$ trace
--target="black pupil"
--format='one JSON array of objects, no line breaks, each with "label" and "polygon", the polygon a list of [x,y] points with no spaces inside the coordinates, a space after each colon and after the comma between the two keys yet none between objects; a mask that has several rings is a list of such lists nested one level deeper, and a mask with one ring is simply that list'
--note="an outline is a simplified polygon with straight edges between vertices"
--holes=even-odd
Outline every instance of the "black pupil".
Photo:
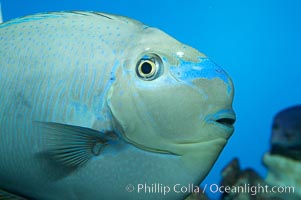
[{"label": "black pupil", "polygon": [[148,62],[144,62],[141,67],[141,70],[143,74],[149,74],[152,70],[152,65]]}]

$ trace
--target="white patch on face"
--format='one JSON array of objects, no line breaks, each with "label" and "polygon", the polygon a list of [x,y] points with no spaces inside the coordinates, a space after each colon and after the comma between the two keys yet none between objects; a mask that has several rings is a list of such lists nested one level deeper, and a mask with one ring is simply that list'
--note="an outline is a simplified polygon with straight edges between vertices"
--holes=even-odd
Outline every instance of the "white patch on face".
[{"label": "white patch on face", "polygon": [[176,54],[181,58],[184,56],[184,52],[180,51],[179,50]]},{"label": "white patch on face", "polygon": [[193,71],[194,70],[201,71],[203,68],[204,67],[198,66],[192,66]]}]

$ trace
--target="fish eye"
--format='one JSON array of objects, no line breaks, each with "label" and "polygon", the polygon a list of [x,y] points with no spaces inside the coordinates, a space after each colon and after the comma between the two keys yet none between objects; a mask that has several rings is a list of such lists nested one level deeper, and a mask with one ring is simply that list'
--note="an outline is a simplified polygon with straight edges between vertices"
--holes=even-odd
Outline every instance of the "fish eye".
[{"label": "fish eye", "polygon": [[148,78],[154,75],[155,73],[156,68],[155,63],[150,60],[145,60],[141,61],[138,67],[138,71],[140,76],[147,78]]},{"label": "fish eye", "polygon": [[153,80],[157,78],[160,74],[162,62],[159,56],[152,54],[148,55],[143,56],[139,61],[138,61],[136,69],[136,74],[137,72],[138,77],[144,80]]},{"label": "fish eye", "polygon": [[279,129],[279,125],[276,123],[275,122],[272,126],[272,130],[275,131],[277,131]]}]

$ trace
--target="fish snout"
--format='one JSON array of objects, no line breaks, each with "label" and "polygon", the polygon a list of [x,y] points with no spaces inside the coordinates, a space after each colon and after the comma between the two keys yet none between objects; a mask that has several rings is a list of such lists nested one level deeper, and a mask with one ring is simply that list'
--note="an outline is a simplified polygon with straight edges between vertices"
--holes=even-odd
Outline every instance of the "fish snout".
[{"label": "fish snout", "polygon": [[[171,67],[170,71],[174,78],[181,82],[183,82],[189,85],[200,92],[204,94],[209,98],[212,97],[216,99],[221,105],[228,104],[232,104],[234,93],[234,87],[233,82],[228,74],[223,69],[208,58],[200,58],[200,62],[194,63],[196,62],[187,62],[181,61],[180,66],[176,67]],[[230,106],[224,106],[225,108]]]},{"label": "fish snout", "polygon": [[197,92],[201,97],[199,102],[199,106],[201,110],[201,116],[206,116],[205,119],[206,123],[210,124],[219,129],[229,133],[230,136],[234,130],[234,124],[236,120],[236,116],[232,106],[234,95],[234,87],[233,82],[230,77],[223,69],[207,58],[202,58],[199,63],[186,63],[178,67],[177,71],[174,70],[172,73],[178,80],[186,83],[189,87]]},{"label": "fish snout", "polygon": [[196,79],[211,79],[218,78],[225,81],[225,82],[229,82],[229,77],[227,73],[220,67],[209,59],[207,58],[203,58],[199,60],[201,61],[196,63],[194,62],[181,61],[180,65],[176,67],[171,67],[170,70],[172,75],[177,79],[183,81],[190,82]]}]

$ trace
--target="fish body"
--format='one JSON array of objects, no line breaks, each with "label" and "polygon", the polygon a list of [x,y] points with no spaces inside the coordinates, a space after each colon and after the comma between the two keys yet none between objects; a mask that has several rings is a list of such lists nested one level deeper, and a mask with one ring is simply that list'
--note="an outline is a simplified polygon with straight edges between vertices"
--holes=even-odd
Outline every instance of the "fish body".
[{"label": "fish body", "polygon": [[[192,48],[179,42],[160,30],[125,17],[94,12],[59,12],[33,15],[12,20],[0,24],[0,153],[0,189],[34,199],[180,199],[188,193],[172,191],[174,185],[199,184],[207,174],[232,133],[235,116],[232,107],[234,89],[231,79],[226,73],[203,54]],[[165,194],[161,192],[151,192],[151,187],[140,188],[141,184],[149,186],[155,183],[170,187],[171,191]]]}]

